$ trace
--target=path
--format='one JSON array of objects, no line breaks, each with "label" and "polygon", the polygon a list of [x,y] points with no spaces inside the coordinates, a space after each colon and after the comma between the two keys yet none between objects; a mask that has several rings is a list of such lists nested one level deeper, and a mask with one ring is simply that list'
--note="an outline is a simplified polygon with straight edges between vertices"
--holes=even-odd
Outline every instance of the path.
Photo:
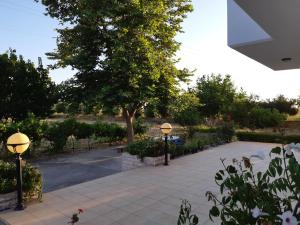
[{"label": "path", "polygon": [[[200,220],[199,225],[221,224],[217,221],[213,223],[209,221],[208,212],[211,206],[205,196],[206,191],[218,192],[214,180],[214,176],[217,170],[221,167],[220,158],[226,158],[230,160],[235,157],[239,159],[243,156],[250,156],[258,150],[264,150],[267,155],[274,144],[269,144],[245,142],[236,142],[216,147],[209,150],[179,158],[171,161],[169,166],[150,167],[140,168],[116,174],[47,193],[44,195],[44,199],[42,203],[29,205],[25,210],[20,212],[8,211],[0,213],[0,216],[13,225],[62,225],[67,224],[71,215],[79,208],[86,210],[80,217],[80,221],[77,225],[175,225],[177,221],[179,208],[182,199],[188,199],[192,205],[193,212],[199,216]],[[267,165],[268,158],[266,160],[255,162],[255,167],[262,169]],[[65,175],[65,170],[60,172]]]},{"label": "path", "polygon": [[99,178],[117,173],[121,171],[121,154],[116,151],[115,147],[105,149],[101,150],[92,150],[87,152],[83,152],[66,155],[60,155],[53,159],[37,161],[33,164],[38,167],[39,167],[42,172],[43,176],[43,191],[48,192],[56,190],[70,186]]}]

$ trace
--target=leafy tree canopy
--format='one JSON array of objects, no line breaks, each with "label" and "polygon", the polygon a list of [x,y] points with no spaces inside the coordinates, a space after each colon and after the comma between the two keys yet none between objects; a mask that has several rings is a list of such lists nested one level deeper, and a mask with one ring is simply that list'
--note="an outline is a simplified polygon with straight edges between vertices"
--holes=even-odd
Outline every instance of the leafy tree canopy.
[{"label": "leafy tree canopy", "polygon": [[55,86],[48,76],[48,70],[44,69],[42,65],[37,68],[35,68],[32,62],[24,60],[22,56],[17,56],[14,50],[9,51],[0,55],[0,82],[1,86],[0,91],[0,118],[10,118],[17,120],[26,118],[29,112],[42,117],[49,115],[52,107],[56,100],[55,97]]},{"label": "leafy tree canopy", "polygon": [[287,98],[283,95],[278,95],[277,97],[272,99],[272,100],[269,99],[265,101],[260,102],[260,106],[264,108],[275,109],[276,109],[281,113],[285,113],[290,115],[294,115],[297,114],[298,110],[298,109],[296,106],[297,100],[295,99],[289,99]]},{"label": "leafy tree canopy", "polygon": [[185,70],[178,70],[175,66],[175,54],[181,44],[175,40],[175,36],[182,31],[181,24],[188,13],[192,11],[191,0],[115,0],[111,1],[97,0],[40,0],[46,7],[47,13],[52,17],[58,19],[64,28],[58,29],[57,48],[54,52],[49,53],[49,57],[59,61],[55,66],[65,66],[70,65],[79,71],[77,77],[86,90],[94,90],[103,103],[109,106],[118,106],[122,108],[127,124],[129,141],[133,140],[133,133],[132,120],[136,111],[154,97],[160,87],[160,82],[167,84],[169,88],[166,95],[172,92],[177,85],[179,81],[185,81],[190,73]]},{"label": "leafy tree canopy", "polygon": [[230,75],[222,76],[213,74],[209,76],[205,75],[197,80],[196,90],[196,94],[200,100],[201,104],[202,104],[201,109],[202,115],[210,117],[214,117],[219,114],[223,114],[229,111],[232,104],[234,100],[236,93],[236,89],[231,79]]}]

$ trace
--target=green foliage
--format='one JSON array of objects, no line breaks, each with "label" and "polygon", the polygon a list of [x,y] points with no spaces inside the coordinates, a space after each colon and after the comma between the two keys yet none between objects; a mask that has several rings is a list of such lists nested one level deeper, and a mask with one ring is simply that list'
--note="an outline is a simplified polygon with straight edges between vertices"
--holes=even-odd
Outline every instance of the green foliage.
[{"label": "green foliage", "polygon": [[[30,164],[26,163],[22,171],[23,186],[23,190],[26,199],[39,198],[37,199],[41,200],[42,194],[42,176],[40,172],[37,168],[31,166]],[[14,163],[6,162],[0,160],[0,194],[2,194],[12,192],[16,190],[16,168]]]},{"label": "green foliage", "polygon": [[147,132],[149,128],[149,127],[146,126],[148,125],[145,125],[143,118],[139,117],[139,118],[135,120],[133,124],[134,132],[136,134],[140,136],[141,136],[147,133]]},{"label": "green foliage", "polygon": [[209,76],[205,75],[198,79],[195,91],[202,105],[201,107],[201,111],[204,116],[210,117],[214,117],[219,114],[223,114],[229,112],[230,110],[236,94],[236,90],[230,76],[226,75],[225,77],[218,75],[213,74]]},{"label": "green foliage", "polygon": [[[291,222],[299,220],[300,216],[299,210],[300,204],[299,194],[300,188],[300,166],[295,157],[291,149],[277,147],[272,149],[270,154],[271,160],[265,172],[260,171],[256,172],[250,159],[245,157],[240,161],[234,159],[233,164],[225,165],[225,159],[220,160],[224,167],[215,174],[215,181],[221,191],[218,195],[211,192],[207,192],[208,200],[214,204],[209,213],[211,220],[215,217],[219,218],[224,225],[238,225],[243,224],[256,225],[271,224],[278,225],[291,223],[298,224]],[[290,217],[286,220],[281,216],[288,215]]]},{"label": "green foliage", "polygon": [[[126,149],[127,152],[132,155],[136,155],[143,160],[144,157],[156,157],[164,155],[164,143],[161,139],[161,141],[154,140],[152,139],[145,139],[137,141],[136,141],[129,144]],[[169,147],[170,148],[174,147],[173,146],[172,143]]]},{"label": "green foliage", "polygon": [[33,114],[31,113],[29,113],[26,118],[19,123],[18,126],[19,131],[26,134],[35,146],[39,146],[42,139],[44,135],[45,130],[47,129],[47,123],[42,121]]},{"label": "green foliage", "polygon": [[174,57],[181,44],[175,40],[176,35],[182,31],[181,24],[188,13],[192,11],[191,0],[181,0],[169,1],[159,0],[137,1],[100,1],[46,0],[40,2],[46,7],[48,15],[58,20],[65,27],[57,29],[58,34],[56,51],[48,54],[49,58],[57,60],[56,66],[65,66],[69,65],[78,70],[77,79],[89,96],[97,96],[100,102],[109,107],[113,106],[122,108],[128,127],[127,132],[128,140],[133,141],[133,130],[132,119],[136,111],[141,108],[160,91],[165,96],[171,95],[179,84],[180,80],[184,82],[189,74],[187,70],[178,70],[175,65],[177,61]]},{"label": "green foliage", "polygon": [[236,134],[237,138],[241,141],[253,141],[257,142],[276,143],[285,143],[283,144],[290,143],[300,143],[300,136],[298,135],[286,135],[282,136],[281,134],[277,133],[272,134],[272,133],[253,132],[249,132],[239,131],[241,132],[236,132]]},{"label": "green foliage", "polygon": [[96,137],[104,137],[109,139],[110,141],[108,142],[121,141],[125,138],[126,134],[126,130],[122,127],[117,124],[111,123],[106,123],[98,121],[98,122],[94,124],[94,133]]},{"label": "green foliage", "polygon": [[298,109],[296,106],[297,100],[295,99],[289,99],[284,96],[285,95],[280,95],[275,98],[274,99],[260,102],[259,105],[264,108],[275,109],[277,109],[280,113],[284,113],[290,115],[295,115],[298,113]]},{"label": "green foliage", "polygon": [[194,109],[187,109],[185,110],[184,110],[174,116],[174,120],[177,124],[178,123],[183,126],[190,126],[199,124],[202,120],[202,118],[198,110]]},{"label": "green foliage", "polygon": [[94,126],[90,124],[86,123],[77,123],[75,133],[74,131],[74,136],[78,139],[84,139],[88,138],[87,139],[91,138],[91,137],[94,133]]},{"label": "green foliage", "polygon": [[51,112],[51,108],[56,101],[55,90],[55,86],[48,76],[48,70],[44,69],[42,65],[37,68],[35,68],[33,63],[29,61],[25,61],[22,56],[18,57],[13,49],[8,52],[0,55],[0,81],[1,85],[0,96],[0,119],[5,118],[12,118],[15,120],[20,120],[26,118],[27,114],[31,112],[38,116],[44,117],[49,115]]},{"label": "green foliage", "polygon": [[195,126],[189,126],[188,129],[188,135],[189,137],[193,137],[195,135],[193,134],[200,133],[215,133],[217,132],[217,128],[211,127]]},{"label": "green foliage", "polygon": [[191,214],[191,205],[187,200],[183,200],[181,205],[180,208],[179,217],[177,223],[177,225],[197,225],[199,221],[199,219],[195,214]]},{"label": "green foliage", "polygon": [[69,137],[72,135],[76,138],[79,139],[91,138],[93,135],[96,139],[100,139],[104,142],[108,142],[110,143],[123,140],[126,134],[126,130],[118,125],[118,124],[98,122],[94,124],[90,124],[77,122],[74,118],[66,120],[62,122],[51,123],[45,132],[46,139],[50,141],[51,145],[50,152],[56,152],[63,151]]},{"label": "green foliage", "polygon": [[257,105],[258,97],[253,95],[247,96],[245,92],[242,91],[237,94],[235,98],[229,114],[234,122],[241,127],[250,127],[250,112],[254,109],[252,108],[258,107]]},{"label": "green foliage", "polygon": [[172,100],[172,103],[170,107],[170,112],[173,117],[174,121],[178,123],[183,126],[189,126],[196,125],[200,123],[202,119],[202,116],[200,115],[199,108],[200,105],[199,100],[195,94],[191,91],[189,91],[181,94]]},{"label": "green foliage", "polygon": [[272,109],[267,109],[256,107],[250,111],[249,118],[249,127],[255,128],[259,128],[274,127],[282,125],[285,120],[286,122],[287,116],[284,114],[279,113],[279,111],[275,109],[271,110]]},{"label": "green foliage", "polygon": [[235,136],[235,132],[234,123],[232,122],[223,122],[217,129],[217,131],[218,137],[228,143],[232,141],[233,137]]},{"label": "green foliage", "polygon": [[39,119],[34,114],[30,113],[29,113],[25,119],[19,122],[16,122],[8,121],[0,123],[0,143],[6,143],[8,137],[15,133],[19,131],[26,134],[32,142],[32,144],[29,149],[26,153],[25,157],[31,154],[31,150],[39,146],[40,146],[41,141],[44,136],[44,133],[47,128],[47,124]]},{"label": "green foliage", "polygon": [[56,103],[54,107],[54,111],[57,113],[66,113],[67,111],[67,103],[63,102],[59,102],[57,103]]},{"label": "green foliage", "polygon": [[63,129],[63,125],[60,123],[52,123],[48,128],[45,133],[45,135],[46,139],[50,141],[51,146],[49,150],[50,150],[51,153],[62,151],[67,142],[67,139],[69,135],[66,130]]},{"label": "green foliage", "polygon": [[188,154],[192,154],[203,150],[209,146],[215,146],[224,143],[224,140],[223,140],[214,133],[211,133],[211,134],[203,136],[200,136],[188,138],[184,144],[185,145],[180,145],[175,147],[177,148],[170,149],[171,158],[173,158]]}]

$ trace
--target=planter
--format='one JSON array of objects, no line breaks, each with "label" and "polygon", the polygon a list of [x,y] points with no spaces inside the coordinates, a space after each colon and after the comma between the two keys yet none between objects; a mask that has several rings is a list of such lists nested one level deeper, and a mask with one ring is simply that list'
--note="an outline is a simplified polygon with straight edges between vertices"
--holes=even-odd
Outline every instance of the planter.
[{"label": "planter", "polygon": [[[125,152],[126,153],[122,153],[122,171],[127,170],[128,170],[140,167],[151,166],[156,166],[163,165],[165,157],[164,156],[154,157],[145,157],[143,160],[143,161],[136,155],[130,155],[129,153]],[[168,156],[168,160],[170,160],[170,153]]]},{"label": "planter", "polygon": [[0,211],[7,210],[5,209],[10,209],[15,207],[17,202],[17,192],[13,192],[5,194],[0,194]]}]

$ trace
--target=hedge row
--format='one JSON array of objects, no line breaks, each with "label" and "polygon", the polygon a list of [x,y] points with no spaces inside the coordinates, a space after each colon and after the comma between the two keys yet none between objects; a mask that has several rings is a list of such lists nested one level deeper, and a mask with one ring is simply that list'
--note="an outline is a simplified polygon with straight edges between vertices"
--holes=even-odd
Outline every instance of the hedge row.
[{"label": "hedge row", "polygon": [[[176,145],[169,141],[169,152],[172,158],[195,153],[204,150],[208,146],[216,146],[227,142],[227,139],[224,139],[216,134],[212,134],[205,137],[195,137],[187,139],[183,145]],[[165,145],[163,140],[144,139],[142,140],[136,141],[128,145],[126,150],[129,154],[138,156],[142,159],[145,157],[156,157],[164,155],[164,149]]]},{"label": "hedge row", "polygon": [[236,135],[239,141],[253,141],[257,142],[276,143],[280,143],[284,144],[293,143],[300,143],[300,136],[298,135],[284,135],[284,136],[280,134],[260,133],[256,132],[237,132]]},{"label": "hedge row", "polygon": [[77,139],[88,139],[92,137],[96,139],[102,139],[110,143],[123,140],[126,135],[126,129],[122,127],[117,124],[100,122],[100,121],[93,124],[82,123],[78,122],[74,119],[68,119],[62,122],[48,123],[40,120],[33,115],[29,115],[28,118],[20,122],[6,122],[0,123],[0,142],[5,143],[8,137],[19,130],[19,131],[28,135],[33,144],[32,147],[36,147],[40,146],[42,139],[48,140],[50,144],[49,151],[54,152],[62,151],[66,144],[69,137],[73,136]]}]

